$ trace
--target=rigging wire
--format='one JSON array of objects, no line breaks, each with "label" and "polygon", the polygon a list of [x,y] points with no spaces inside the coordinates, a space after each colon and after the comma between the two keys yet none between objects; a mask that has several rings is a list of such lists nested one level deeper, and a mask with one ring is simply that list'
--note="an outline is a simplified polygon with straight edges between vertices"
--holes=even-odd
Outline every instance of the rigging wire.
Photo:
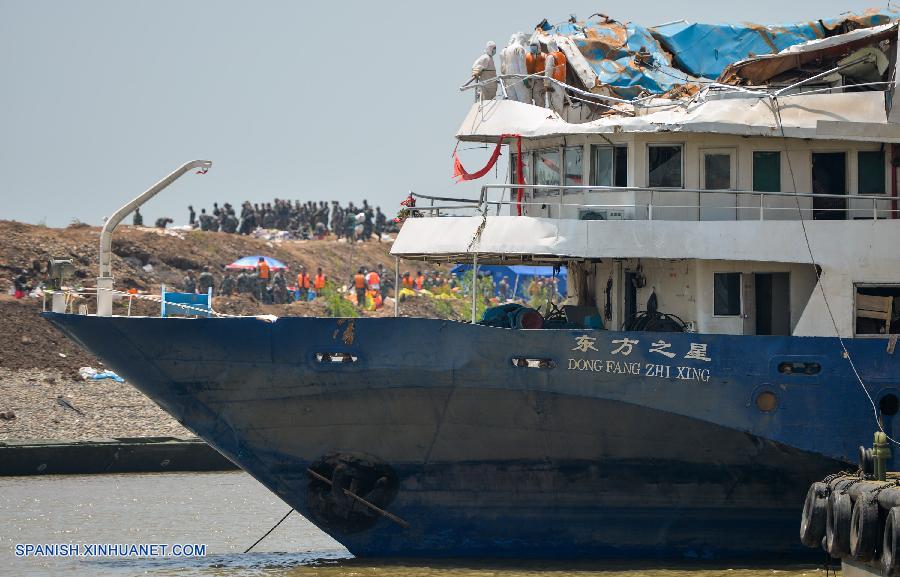
[{"label": "rigging wire", "polygon": [[289,515],[295,511],[292,507],[277,523],[249,547],[243,552],[245,554],[249,552],[257,545],[277,528],[281,523],[287,519]]},{"label": "rigging wire", "polygon": [[[859,385],[869,401],[872,408],[875,420],[879,430],[885,435],[887,439],[896,445],[900,445],[898,441],[887,434],[879,417],[877,407],[863,380],[841,335],[821,278],[821,268],[817,265],[807,231],[799,198],[795,196],[795,200],[807,250],[811,263],[815,267],[818,285],[827,311],[842,351],[842,355],[847,361]],[[787,144],[787,140],[781,115],[781,111],[777,96],[772,95],[773,111],[784,145],[785,154],[792,182],[794,192],[797,192],[796,180]]]}]

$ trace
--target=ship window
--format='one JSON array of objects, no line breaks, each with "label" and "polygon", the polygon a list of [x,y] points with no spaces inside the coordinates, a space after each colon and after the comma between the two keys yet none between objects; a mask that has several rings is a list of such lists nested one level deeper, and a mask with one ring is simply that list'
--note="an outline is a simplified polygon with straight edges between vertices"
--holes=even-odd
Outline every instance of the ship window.
[{"label": "ship window", "polygon": [[[558,148],[540,150],[535,152],[535,165],[534,170],[535,180],[535,184],[540,185],[559,186],[561,181],[560,174],[560,149]],[[559,189],[543,189],[541,190],[535,190],[534,196],[558,195]]]},{"label": "ship window", "polygon": [[591,146],[591,153],[590,182],[591,186],[604,186],[627,187],[627,146]]},{"label": "ship window", "polygon": [[[531,162],[533,153],[527,152],[523,154],[523,175],[525,184],[530,184]],[[510,183],[514,184],[518,183],[517,167],[518,165],[517,158],[518,160],[518,154],[512,153],[510,160]]]},{"label": "ship window", "polygon": [[580,146],[564,147],[565,186],[576,186],[583,185],[583,148]]},{"label": "ship window", "polygon": [[723,151],[718,151],[714,152],[704,152],[702,169],[703,175],[703,188],[706,190],[724,190],[734,188],[732,181],[733,172],[732,167],[734,156],[733,152]]},{"label": "ship window", "polygon": [[649,145],[648,153],[648,186],[654,188],[683,188],[682,145]]},{"label": "ship window", "polygon": [[900,286],[894,285],[868,285],[856,287],[856,334],[861,335],[886,335],[900,333]]},{"label": "ship window", "polygon": [[874,194],[885,194],[885,161],[883,151],[860,151],[858,154],[858,193],[863,195]]},{"label": "ship window", "polygon": [[777,151],[753,151],[753,190],[761,192],[781,192],[781,153]]},{"label": "ship window", "polygon": [[741,314],[741,273],[714,273],[714,315],[719,316],[737,316]]}]

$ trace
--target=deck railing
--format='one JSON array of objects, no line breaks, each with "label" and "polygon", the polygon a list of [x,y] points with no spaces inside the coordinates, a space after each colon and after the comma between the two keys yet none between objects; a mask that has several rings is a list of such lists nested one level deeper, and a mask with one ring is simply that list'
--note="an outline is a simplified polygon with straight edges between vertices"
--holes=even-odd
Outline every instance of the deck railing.
[{"label": "deck railing", "polygon": [[[469,211],[488,215],[521,214],[559,218],[584,219],[587,211],[615,211],[615,219],[630,220],[798,220],[802,219],[871,220],[898,218],[897,197],[885,195],[832,194],[677,188],[654,188],[632,187],[490,184],[482,187],[479,198],[456,198],[413,193],[414,198],[429,201],[414,208],[425,216],[450,216]],[[522,201],[518,200],[518,190],[523,190]],[[603,197],[609,198],[609,202],[603,202]]]}]

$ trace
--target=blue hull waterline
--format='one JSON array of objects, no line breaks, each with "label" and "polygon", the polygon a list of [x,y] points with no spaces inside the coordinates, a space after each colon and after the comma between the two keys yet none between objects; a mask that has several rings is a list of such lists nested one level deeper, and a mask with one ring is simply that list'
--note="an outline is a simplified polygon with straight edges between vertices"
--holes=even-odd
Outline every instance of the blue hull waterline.
[{"label": "blue hull waterline", "polygon": [[[703,558],[809,554],[797,538],[800,507],[809,484],[839,469],[855,469],[857,447],[869,441],[875,426],[872,408],[835,338],[784,337],[570,330],[511,330],[430,319],[348,319],[282,318],[273,323],[251,318],[176,319],[101,317],[46,313],[47,319],[95,354],[174,417],[359,556],[674,557]],[[849,339],[846,344],[876,404],[883,395],[899,393],[900,363],[881,339]],[[344,488],[402,520],[402,524],[346,496]],[[763,411],[758,403],[761,392],[770,393]],[[516,366],[519,358],[535,359],[530,366]],[[893,417],[885,417],[885,429],[891,434]]]}]

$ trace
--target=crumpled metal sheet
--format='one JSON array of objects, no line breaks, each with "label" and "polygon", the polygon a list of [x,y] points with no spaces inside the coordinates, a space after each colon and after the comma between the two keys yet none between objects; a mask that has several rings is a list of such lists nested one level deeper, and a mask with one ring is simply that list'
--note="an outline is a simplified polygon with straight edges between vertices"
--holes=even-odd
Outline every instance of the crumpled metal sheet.
[{"label": "crumpled metal sheet", "polygon": [[[569,23],[557,27],[557,34],[571,35],[574,42],[593,69],[601,83],[612,87],[616,94],[628,98],[633,98],[645,91],[656,93],[666,92],[678,85],[695,80],[671,65],[671,56],[663,50],[648,28],[635,23],[606,22],[590,22],[580,26]],[[644,47],[647,57],[643,62],[636,58],[637,53]]]},{"label": "crumpled metal sheet", "polygon": [[775,55],[767,55],[745,59],[729,65],[719,78],[720,82],[730,84],[746,84],[759,85],[782,73],[808,64],[826,60],[836,61],[841,58],[867,46],[898,37],[898,22],[857,30],[822,40],[815,40],[792,46]]},{"label": "crumpled metal sheet", "polygon": [[900,17],[900,13],[892,11],[877,11],[871,10],[861,14],[849,14],[836,18],[782,25],[766,26],[751,23],[735,24],[712,24],[690,23],[683,21],[658,26],[652,29],[654,35],[666,49],[674,55],[675,63],[682,69],[693,75],[709,78],[718,78],[728,65],[741,60],[779,52],[791,46],[857,28],[866,28],[887,23]]}]

